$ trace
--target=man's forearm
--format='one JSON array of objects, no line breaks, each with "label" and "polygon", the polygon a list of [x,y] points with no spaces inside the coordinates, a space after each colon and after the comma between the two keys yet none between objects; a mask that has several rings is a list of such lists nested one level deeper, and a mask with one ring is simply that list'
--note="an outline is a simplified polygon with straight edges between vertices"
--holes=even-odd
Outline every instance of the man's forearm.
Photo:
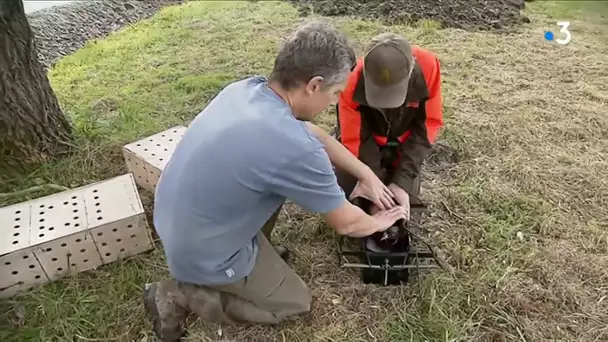
[{"label": "man's forearm", "polygon": [[322,142],[327,153],[331,161],[335,166],[348,173],[360,180],[360,179],[364,178],[372,172],[370,168],[362,162],[356,157],[336,139],[330,135],[321,128],[307,121],[308,126],[318,139]]}]

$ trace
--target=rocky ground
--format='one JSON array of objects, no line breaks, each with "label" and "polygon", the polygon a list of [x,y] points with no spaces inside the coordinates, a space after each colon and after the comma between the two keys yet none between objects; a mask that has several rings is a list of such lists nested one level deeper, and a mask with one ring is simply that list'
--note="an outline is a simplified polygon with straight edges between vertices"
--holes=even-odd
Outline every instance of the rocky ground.
[{"label": "rocky ground", "polygon": [[35,41],[38,51],[40,60],[44,67],[48,69],[60,58],[73,52],[85,45],[90,40],[105,37],[110,33],[140,20],[151,16],[164,6],[181,3],[183,0],[148,0],[144,1],[126,0],[99,0],[73,3],[44,9],[28,14],[28,20],[35,34]]},{"label": "rocky ground", "polygon": [[439,22],[444,27],[452,27],[470,30],[479,30],[498,29],[523,23],[528,23],[529,19],[519,12],[526,6],[523,0],[386,0],[287,0],[299,6],[302,16],[313,12],[320,15],[333,16],[351,15],[366,19],[378,19],[388,24],[397,24],[417,21],[423,19],[431,19]]}]

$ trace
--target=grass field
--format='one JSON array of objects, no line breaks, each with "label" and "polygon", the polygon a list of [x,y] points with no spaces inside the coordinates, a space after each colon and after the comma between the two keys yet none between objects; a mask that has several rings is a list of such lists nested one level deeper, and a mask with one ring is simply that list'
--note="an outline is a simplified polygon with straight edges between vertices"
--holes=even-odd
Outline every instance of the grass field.
[{"label": "grass field", "polygon": [[[275,327],[210,325],[193,319],[190,328],[195,341],[228,340],[251,341],[535,341],[608,341],[608,116],[608,6],[598,2],[538,2],[528,3],[527,13],[533,22],[511,34],[474,33],[451,29],[439,30],[433,22],[388,28],[378,23],[344,18],[333,20],[361,46],[373,35],[384,30],[399,31],[416,43],[436,52],[442,62],[446,125],[441,134],[441,145],[426,167],[422,198],[432,206],[423,223],[433,243],[437,245],[450,269],[424,278],[423,283],[403,288],[382,288],[361,285],[357,274],[337,268],[334,234],[320,223],[317,217],[288,206],[281,216],[276,239],[294,250],[294,267],[310,286],[315,302],[311,316]],[[281,37],[300,21],[294,8],[284,2],[192,2],[165,9],[154,17],[88,46],[61,61],[49,74],[63,108],[75,125],[80,152],[75,156],[44,167],[34,173],[0,186],[0,192],[11,192],[45,182],[74,187],[126,172],[120,151],[123,144],[192,119],[224,84],[251,74],[268,74]],[[38,290],[0,302],[0,341],[151,341],[150,328],[140,298],[142,284],[168,276],[161,248],[147,254],[45,286]],[[571,20],[572,40],[566,47],[547,43],[543,37],[544,30],[558,31],[557,20]],[[333,116],[329,112],[318,121],[326,128],[333,126]],[[11,197],[3,205],[28,199]],[[149,208],[151,195],[141,192]]]}]

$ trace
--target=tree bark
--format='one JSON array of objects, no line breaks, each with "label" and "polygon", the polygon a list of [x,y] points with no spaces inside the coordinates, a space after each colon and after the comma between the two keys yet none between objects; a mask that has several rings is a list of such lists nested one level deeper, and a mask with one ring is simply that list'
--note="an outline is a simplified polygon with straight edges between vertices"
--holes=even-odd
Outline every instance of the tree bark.
[{"label": "tree bark", "polygon": [[71,145],[72,128],[61,109],[44,70],[38,59],[31,29],[27,20],[21,0],[0,0],[0,177],[21,172],[31,167],[39,165],[68,150]]}]

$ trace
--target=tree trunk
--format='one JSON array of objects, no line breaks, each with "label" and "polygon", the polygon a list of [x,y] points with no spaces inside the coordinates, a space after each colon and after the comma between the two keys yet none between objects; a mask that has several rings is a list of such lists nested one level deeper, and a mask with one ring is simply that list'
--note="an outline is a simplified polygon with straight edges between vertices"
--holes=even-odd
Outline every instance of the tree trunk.
[{"label": "tree trunk", "polygon": [[68,150],[71,145],[71,137],[72,129],[61,109],[44,70],[38,60],[37,53],[33,40],[33,34],[26,17],[21,0],[0,0],[0,177],[22,172],[32,166],[36,166]]}]

